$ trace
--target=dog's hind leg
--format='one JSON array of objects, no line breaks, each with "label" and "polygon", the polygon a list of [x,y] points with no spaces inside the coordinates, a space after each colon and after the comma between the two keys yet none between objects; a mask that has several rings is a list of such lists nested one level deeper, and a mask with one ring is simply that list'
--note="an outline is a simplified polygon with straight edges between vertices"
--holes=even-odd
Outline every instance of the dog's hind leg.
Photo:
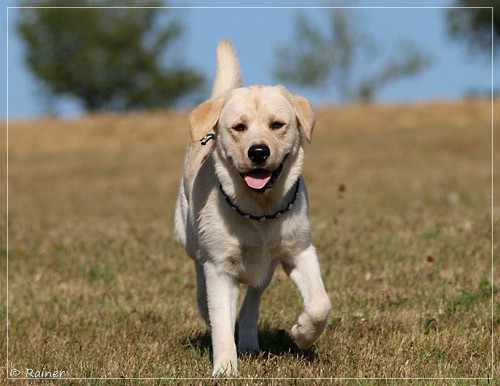
[{"label": "dog's hind leg", "polygon": [[248,286],[244,301],[241,307],[238,322],[238,352],[243,353],[250,353],[255,354],[259,352],[258,331],[258,322],[261,297],[264,291],[268,286],[272,278],[276,265],[271,266],[263,283],[257,287]]},{"label": "dog's hind leg", "polygon": [[200,315],[209,327],[210,325],[207,298],[207,293],[206,284],[203,266],[201,263],[195,260],[195,266],[197,287],[196,292],[197,298],[197,302]]}]

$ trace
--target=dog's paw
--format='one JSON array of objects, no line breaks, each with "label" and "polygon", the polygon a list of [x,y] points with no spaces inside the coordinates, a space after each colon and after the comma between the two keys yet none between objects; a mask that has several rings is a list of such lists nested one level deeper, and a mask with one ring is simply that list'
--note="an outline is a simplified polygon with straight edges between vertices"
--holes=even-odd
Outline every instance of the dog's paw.
[{"label": "dog's paw", "polygon": [[305,349],[310,348],[313,344],[319,337],[325,329],[327,322],[326,318],[320,320],[313,318],[308,314],[304,312],[300,315],[298,320],[296,324],[292,327],[291,332],[292,337],[296,345],[301,349]]},{"label": "dog's paw", "polygon": [[258,354],[259,350],[258,334],[257,329],[245,329],[244,327],[240,327],[238,338],[238,353],[245,354]]},{"label": "dog's paw", "polygon": [[242,342],[238,342],[238,353],[243,354],[249,354],[254,355],[258,354],[260,350],[258,341],[246,341]]},{"label": "dog's paw", "polygon": [[212,371],[212,376],[217,377],[234,377],[238,375],[237,366],[237,361],[236,359],[233,359],[229,360],[221,360],[214,363],[213,372]]}]

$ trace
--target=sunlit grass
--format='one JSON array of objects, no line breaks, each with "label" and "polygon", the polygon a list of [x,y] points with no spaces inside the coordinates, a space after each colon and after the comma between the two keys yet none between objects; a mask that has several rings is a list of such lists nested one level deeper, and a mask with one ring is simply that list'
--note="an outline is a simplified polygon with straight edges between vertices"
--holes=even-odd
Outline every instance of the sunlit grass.
[{"label": "sunlit grass", "polygon": [[[499,334],[498,294],[491,281],[491,107],[487,100],[407,106],[358,106],[320,110],[312,144],[307,146],[304,175],[310,192],[313,235],[318,251],[324,279],[334,307],[327,330],[312,350],[300,352],[287,334],[302,307],[298,291],[280,270],[263,298],[260,327],[262,351],[258,356],[239,358],[241,377],[305,378],[338,377],[482,377],[491,376],[491,293],[495,291],[494,333]],[[9,368],[64,370],[67,377],[209,377],[211,369],[210,335],[196,311],[194,268],[173,236],[173,212],[187,138],[187,122],[185,114],[98,115],[70,121],[46,119],[30,122],[10,122],[9,132]]]}]

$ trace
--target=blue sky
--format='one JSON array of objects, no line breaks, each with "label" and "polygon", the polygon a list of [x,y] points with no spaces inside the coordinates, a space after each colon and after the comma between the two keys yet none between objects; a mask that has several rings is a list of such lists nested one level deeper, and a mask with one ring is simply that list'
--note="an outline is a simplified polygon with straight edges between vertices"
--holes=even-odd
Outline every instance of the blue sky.
[{"label": "blue sky", "polygon": [[[451,1],[371,1],[343,2],[342,5],[371,8],[351,9],[352,14],[360,21],[365,31],[378,43],[385,55],[395,54],[400,40],[412,41],[418,48],[431,56],[432,65],[420,75],[393,83],[382,89],[377,98],[381,103],[421,102],[427,100],[453,100],[461,98],[470,91],[486,91],[491,88],[492,80],[491,61],[484,57],[471,55],[462,44],[450,40],[446,32],[445,17],[446,9],[440,8],[452,5]],[[277,84],[272,74],[273,66],[279,62],[276,56],[276,47],[293,40],[293,21],[298,12],[305,13],[321,27],[326,28],[325,9],[305,9],[289,8],[271,9],[257,8],[223,9],[191,8],[178,11],[186,28],[182,43],[183,61],[205,74],[209,82],[213,81],[215,61],[215,47],[222,38],[229,38],[233,41],[241,61],[245,84]],[[16,34],[14,28],[16,17],[22,17],[23,10],[11,8],[19,5],[19,0],[7,0],[0,12],[4,33],[0,42],[0,52],[6,52],[8,43],[8,88],[0,94],[0,119],[7,117],[7,101],[9,118],[23,118],[42,115],[47,112],[46,105],[35,80],[24,64],[22,44]],[[259,7],[278,6],[321,7],[340,4],[339,2],[319,1],[220,1],[170,1],[173,6],[244,6]],[[288,85],[290,89],[311,99],[314,104],[336,103],[333,92],[302,89]],[[375,70],[382,60],[380,54],[367,58],[352,69],[354,79],[365,77]],[[74,116],[83,113],[77,102],[67,99],[56,103],[56,111],[63,116]],[[7,61],[3,54],[0,69],[3,79],[7,80]],[[412,6],[423,7],[427,6],[436,8],[411,8]],[[393,6],[410,8],[378,8]]]}]

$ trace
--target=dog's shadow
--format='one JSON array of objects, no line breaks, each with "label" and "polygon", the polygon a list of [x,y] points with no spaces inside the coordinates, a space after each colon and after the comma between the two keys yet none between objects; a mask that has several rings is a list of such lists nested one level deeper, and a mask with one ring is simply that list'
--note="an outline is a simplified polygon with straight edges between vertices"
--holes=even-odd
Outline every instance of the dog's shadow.
[{"label": "dog's shadow", "polygon": [[[259,329],[259,340],[260,350],[257,355],[262,357],[277,356],[290,356],[299,357],[310,362],[314,361],[318,357],[314,349],[314,348],[303,350],[299,349],[293,341],[288,332],[282,329],[274,329],[267,326],[261,326]],[[207,352],[212,359],[212,351],[211,334],[209,330],[193,332],[188,338],[190,345],[202,354]],[[236,332],[235,336],[237,337],[237,332],[238,326],[236,326]]]}]

